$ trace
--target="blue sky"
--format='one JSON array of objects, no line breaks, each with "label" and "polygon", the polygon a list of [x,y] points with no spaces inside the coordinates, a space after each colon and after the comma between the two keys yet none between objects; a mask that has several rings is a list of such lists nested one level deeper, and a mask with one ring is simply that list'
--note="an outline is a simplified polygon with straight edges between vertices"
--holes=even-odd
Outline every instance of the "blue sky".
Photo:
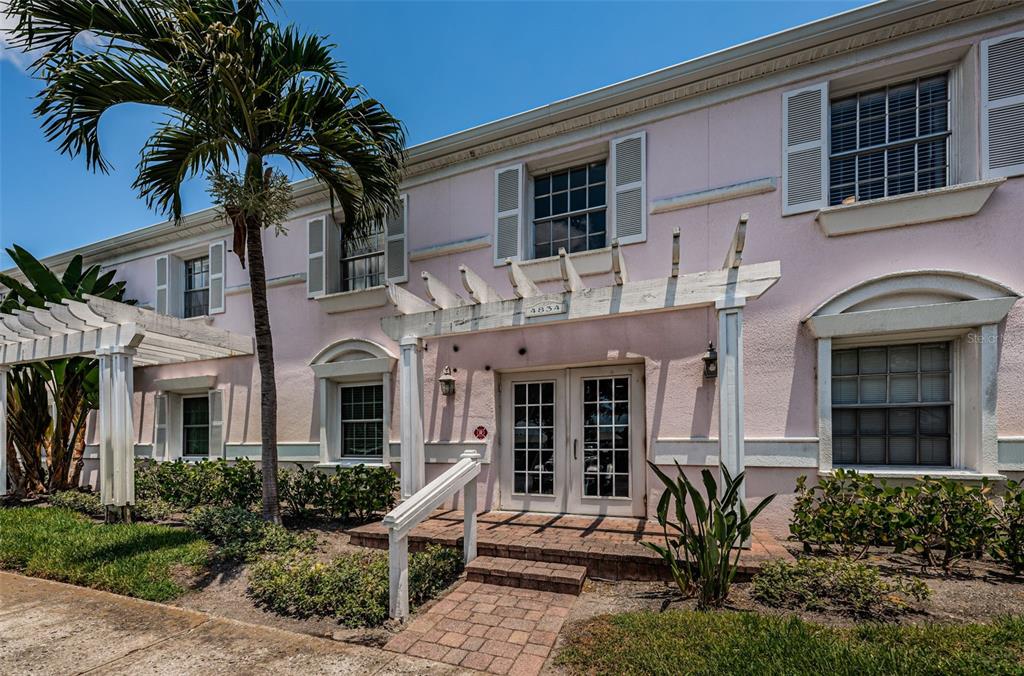
[{"label": "blue sky", "polygon": [[[536,1],[478,2],[360,2],[283,0],[279,11],[283,20],[331,37],[353,83],[361,83],[407,125],[409,144],[419,143],[858,6],[859,2],[815,1],[690,2]],[[41,257],[161,221],[163,216],[147,208],[130,187],[139,151],[160,111],[125,105],[103,116],[99,138],[116,169],[109,175],[87,173],[82,158],[69,159],[46,142],[31,112],[38,84],[25,73],[22,59],[8,51],[0,53],[0,242],[5,248],[16,242]],[[186,212],[210,206],[203,183],[197,180],[184,193]],[[0,268],[9,267],[10,260],[0,253]]]}]

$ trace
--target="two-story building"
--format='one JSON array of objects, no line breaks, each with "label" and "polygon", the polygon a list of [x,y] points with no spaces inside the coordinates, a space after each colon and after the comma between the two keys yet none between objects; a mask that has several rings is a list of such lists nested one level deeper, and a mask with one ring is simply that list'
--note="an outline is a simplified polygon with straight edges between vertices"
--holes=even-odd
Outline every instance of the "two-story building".
[{"label": "two-story building", "polygon": [[[297,206],[284,235],[264,235],[277,372],[280,460],[322,466],[378,462],[396,467],[407,493],[444,470],[467,448],[483,454],[480,508],[573,513],[649,515],[660,488],[644,461],[696,469],[742,458],[749,497],[791,492],[796,477],[848,466],[892,476],[1004,477],[1024,472],[1024,307],[1016,302],[1024,284],[1024,5],[996,0],[912,1],[870,5],[410,148],[402,193],[403,214],[363,241],[346,241],[318,184],[296,183]],[[117,271],[141,306],[241,333],[252,333],[248,278],[232,252],[229,228],[212,209],[48,258],[58,270],[76,252]],[[137,457],[259,459],[259,375],[254,356],[135,369],[134,418]]]}]

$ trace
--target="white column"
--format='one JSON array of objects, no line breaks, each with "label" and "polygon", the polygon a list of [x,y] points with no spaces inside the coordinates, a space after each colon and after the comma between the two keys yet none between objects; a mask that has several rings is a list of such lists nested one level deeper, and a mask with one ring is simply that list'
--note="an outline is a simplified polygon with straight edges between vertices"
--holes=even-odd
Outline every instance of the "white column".
[{"label": "white column", "polygon": [[8,408],[7,393],[7,383],[10,367],[6,366],[0,366],[0,496],[7,495],[7,412]]},{"label": "white column", "polygon": [[97,349],[100,366],[100,408],[99,412],[101,501],[104,505],[119,507],[134,504],[134,441],[133,418],[133,357],[135,350],[126,346]]},{"label": "white column", "polygon": [[[716,305],[719,324],[718,337],[719,421],[720,461],[734,477],[744,470],[744,419],[742,333],[742,308],[745,303],[743,298],[735,299],[731,298],[726,302],[719,301]],[[745,499],[745,486],[740,485],[739,500]]]},{"label": "white column", "polygon": [[[464,564],[467,565],[477,557],[477,489],[478,479],[476,476],[463,487],[464,535]],[[467,450],[462,453],[460,458],[480,461],[481,455],[473,450]]]},{"label": "white column", "polygon": [[400,341],[401,356],[399,366],[401,406],[400,417],[401,457],[401,473],[400,478],[402,498],[407,499],[425,485],[425,475],[423,437],[423,385],[422,340],[416,337],[408,336]]},{"label": "white column", "polygon": [[817,408],[819,451],[819,471],[830,472],[833,467],[832,412],[831,373],[832,351],[832,338],[818,338],[817,343]]}]

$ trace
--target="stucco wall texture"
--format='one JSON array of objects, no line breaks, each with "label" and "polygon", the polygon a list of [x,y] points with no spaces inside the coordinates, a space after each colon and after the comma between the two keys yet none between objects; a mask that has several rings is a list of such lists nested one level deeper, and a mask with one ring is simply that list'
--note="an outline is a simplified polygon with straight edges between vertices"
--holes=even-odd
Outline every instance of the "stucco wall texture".
[{"label": "stucco wall texture", "polygon": [[[848,287],[887,273],[924,269],[950,270],[985,276],[1019,292],[1024,291],[1022,208],[1024,201],[1024,177],[1007,179],[975,217],[827,238],[811,213],[782,217],[781,191],[648,216],[647,242],[623,247],[632,280],[669,275],[672,230],[681,230],[681,272],[720,268],[740,213],[750,213],[743,263],[781,260],[781,281],[744,310],[745,422],[747,439],[816,437],[816,345],[801,320],[826,299]],[[645,364],[647,452],[658,439],[717,437],[717,382],[703,380],[701,357],[710,339],[718,343],[715,311],[701,309],[555,325],[426,341],[424,438],[428,442],[475,442],[472,432],[478,425],[489,429],[492,460],[496,460],[496,374],[508,370],[631,361]],[[650,200],[781,174],[781,94],[809,82],[798,82],[635,127],[647,133],[647,195]],[[279,393],[279,442],[318,443],[320,422],[316,382],[309,363],[326,345],[356,337],[376,342],[398,356],[398,346],[381,332],[380,318],[392,312],[390,306],[329,316],[316,300],[307,299],[304,283],[269,289]],[[505,161],[417,184],[408,189],[408,250],[491,234],[494,217],[494,170]],[[139,445],[153,442],[154,379],[213,373],[224,392],[227,444],[260,443],[259,376],[254,358],[232,359],[136,370],[135,429]],[[1024,305],[1016,305],[999,331],[998,436],[1024,436]],[[494,267],[490,248],[410,262],[407,290],[425,297],[420,272],[426,269],[454,289],[462,289],[457,266],[466,264],[510,297],[505,268]],[[265,234],[268,279],[305,272],[305,216],[287,224],[287,235]],[[230,290],[248,283],[235,255],[228,253],[226,313],[212,317],[213,326],[252,334],[249,294]],[[128,281],[128,295],[145,304],[153,299],[154,255],[115,263],[119,278]],[[759,468],[751,473],[748,495],[791,490],[794,478],[814,468]],[[542,161],[588,147],[606,147],[610,138],[629,132],[601,135],[598,129],[592,139],[541,153],[524,152],[521,161]],[[457,370],[455,396],[440,397],[435,379],[446,364]],[[392,393],[392,440],[397,440],[400,420],[396,376]],[[610,273],[585,277],[588,287],[612,284]],[[484,474],[485,494],[494,495],[493,472]],[[854,75],[879,64],[866,64],[834,76]],[[541,288],[555,291],[560,283],[544,282]],[[430,466],[428,479],[445,467]]]}]

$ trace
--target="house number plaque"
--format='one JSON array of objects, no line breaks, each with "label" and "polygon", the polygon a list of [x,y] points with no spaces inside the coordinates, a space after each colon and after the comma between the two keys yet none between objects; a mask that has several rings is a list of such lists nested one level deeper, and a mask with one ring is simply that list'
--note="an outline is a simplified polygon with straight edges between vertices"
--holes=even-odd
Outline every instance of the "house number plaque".
[{"label": "house number plaque", "polygon": [[556,301],[552,302],[543,302],[530,305],[525,308],[525,314],[527,318],[564,314],[567,310],[567,304],[563,301]]}]

